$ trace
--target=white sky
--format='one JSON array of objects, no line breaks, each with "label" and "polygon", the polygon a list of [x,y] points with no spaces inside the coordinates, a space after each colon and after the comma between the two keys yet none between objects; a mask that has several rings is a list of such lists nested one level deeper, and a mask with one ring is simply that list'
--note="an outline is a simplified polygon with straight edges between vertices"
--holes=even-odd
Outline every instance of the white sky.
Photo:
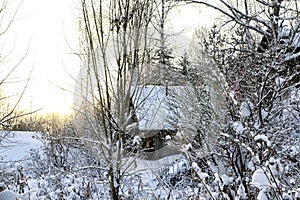
[{"label": "white sky", "polygon": [[[52,112],[65,113],[70,112],[73,102],[73,98],[72,94],[74,82],[68,74],[76,77],[79,70],[79,58],[73,54],[76,49],[78,40],[77,7],[79,0],[24,0],[13,25],[7,34],[0,39],[1,45],[4,43],[4,50],[2,47],[2,52],[7,51],[15,47],[13,52],[10,56],[11,60],[1,65],[6,65],[6,69],[12,66],[28,49],[28,53],[24,61],[22,62],[17,71],[12,77],[24,80],[29,74],[34,66],[34,70],[26,94],[21,103],[21,108],[26,109],[34,109],[43,108],[42,113]],[[190,8],[175,15],[173,28],[179,31],[188,28],[185,34],[191,37],[193,28],[200,25],[213,23],[207,16],[208,12],[199,13],[196,8],[188,7]],[[13,84],[7,84],[4,89],[5,94],[14,94],[21,91],[24,86],[25,81]],[[65,91],[60,88],[66,88],[69,91]]]},{"label": "white sky", "polygon": [[[14,52],[10,55],[11,60],[19,60],[28,48],[28,53],[24,60],[18,68],[17,72],[13,74],[12,78],[19,77],[23,80],[28,76],[33,68],[33,74],[26,91],[26,95],[23,99],[20,107],[24,109],[34,109],[43,108],[42,113],[51,112],[55,112],[64,113],[69,112],[73,102],[72,93],[72,86],[73,82],[68,73],[75,75],[79,69],[79,60],[73,53],[72,48],[76,49],[77,39],[77,34],[76,7],[72,0],[24,0],[20,8],[13,24],[9,31],[5,36],[5,47],[8,48],[15,46]],[[4,89],[5,94],[14,94],[17,92],[21,92],[25,82],[14,84],[8,84]],[[58,85],[70,91],[67,92],[62,90]],[[9,63],[8,67],[14,66],[14,63]]]}]

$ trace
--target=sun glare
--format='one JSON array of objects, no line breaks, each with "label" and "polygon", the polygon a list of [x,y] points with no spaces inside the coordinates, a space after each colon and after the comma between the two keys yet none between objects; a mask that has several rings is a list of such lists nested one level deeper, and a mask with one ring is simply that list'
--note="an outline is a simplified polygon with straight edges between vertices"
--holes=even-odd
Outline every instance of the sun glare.
[{"label": "sun glare", "polygon": [[[79,60],[72,52],[78,42],[77,31],[77,20],[74,7],[74,0],[53,0],[49,1],[33,0],[22,1],[22,3],[13,24],[6,35],[6,44],[7,49],[15,48],[9,59],[18,61],[26,54],[25,58],[14,72],[11,78],[13,80],[17,77],[21,77],[20,80],[3,86],[6,96],[14,96],[17,100],[20,96],[26,84],[26,79],[30,78],[29,82],[20,104],[19,109],[29,111],[40,110],[38,114],[55,113],[63,115],[72,113],[73,96],[72,92],[74,83],[72,77],[76,77],[79,69]],[[14,68],[14,62],[5,68],[9,69]],[[12,105],[15,99],[10,99]]]},{"label": "sun glare", "polygon": [[43,108],[42,109],[40,113],[42,114],[55,113],[56,113],[62,116],[67,115],[73,114],[72,113],[72,105],[66,105],[66,103],[62,102],[56,102],[52,104],[47,106],[47,105]]},{"label": "sun glare", "polygon": [[[16,19],[9,35],[11,43],[9,46],[16,46],[17,51],[15,56],[17,60],[27,52],[26,59],[21,63],[16,76],[24,76],[24,80],[29,77],[30,72],[33,70],[30,82],[22,101],[20,107],[26,110],[36,110],[42,108],[40,112],[44,114],[51,113],[68,114],[72,112],[73,100],[72,86],[79,70],[80,65],[79,57],[73,56],[78,44],[78,18],[73,0],[54,0],[50,1],[32,0],[23,1]],[[188,27],[188,37],[192,37],[193,28],[198,27],[198,20],[188,20],[192,18],[198,19],[198,13],[190,7],[183,11],[179,12],[180,17],[175,13],[173,17],[174,24],[172,28],[176,31],[180,31]],[[7,86],[6,91],[11,94],[18,93],[24,88],[24,82]]]}]

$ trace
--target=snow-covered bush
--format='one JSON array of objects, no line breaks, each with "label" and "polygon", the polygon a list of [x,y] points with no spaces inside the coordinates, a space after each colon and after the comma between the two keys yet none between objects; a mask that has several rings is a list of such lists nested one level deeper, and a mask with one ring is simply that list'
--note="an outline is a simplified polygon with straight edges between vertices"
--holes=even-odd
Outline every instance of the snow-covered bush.
[{"label": "snow-covered bush", "polygon": [[160,170],[159,176],[160,174],[160,179],[162,180],[162,184],[165,184],[169,186],[170,187],[175,188],[179,186],[180,185],[185,185],[189,183],[190,182],[189,179],[191,179],[191,167],[189,161],[183,158],[179,160],[175,160],[174,162]]},{"label": "snow-covered bush", "polygon": [[[193,148],[187,153],[187,157],[192,161],[200,157],[207,159],[210,163],[209,165],[213,172],[220,177],[221,183],[217,191],[209,183],[206,188],[213,195],[224,198],[233,199],[283,199],[296,198],[295,189],[299,187],[299,142],[300,138],[299,93],[299,35],[298,30],[293,29],[294,25],[298,23],[298,9],[294,13],[289,11],[290,5],[284,1],[272,1],[263,5],[256,1],[246,2],[242,4],[229,4],[220,2],[231,11],[224,10],[214,3],[198,2],[212,7],[221,9],[225,15],[230,18],[229,23],[216,25],[210,32],[204,46],[208,54],[213,60],[220,77],[223,77],[227,95],[226,100],[227,107],[223,115],[223,121],[213,117],[209,119],[217,126],[221,128],[205,155]],[[283,26],[283,24],[291,24],[288,34]],[[214,129],[207,130],[205,125],[201,132],[211,132],[215,134]],[[296,21],[282,16],[295,16]],[[202,172],[195,174],[199,177],[203,176]],[[257,9],[253,9],[252,5],[259,5]],[[216,175],[211,178],[216,181],[218,179]],[[267,14],[268,18],[260,17]],[[266,14],[265,10],[271,11]]]}]

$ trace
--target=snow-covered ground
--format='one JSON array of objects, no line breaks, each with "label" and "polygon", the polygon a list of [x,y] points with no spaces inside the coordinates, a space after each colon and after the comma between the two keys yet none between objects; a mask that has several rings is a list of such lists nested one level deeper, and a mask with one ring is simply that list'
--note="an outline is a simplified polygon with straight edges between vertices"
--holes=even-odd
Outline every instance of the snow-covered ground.
[{"label": "snow-covered ground", "polygon": [[[13,177],[11,181],[0,179],[5,185],[6,190],[0,192],[0,200],[7,200],[14,199],[17,197],[28,199],[24,193],[30,193],[31,198],[42,198],[48,195],[49,196],[54,199],[63,192],[58,191],[61,190],[68,194],[68,198],[73,199],[70,197],[79,197],[89,182],[93,180],[86,177],[81,174],[74,175],[58,174],[50,175],[46,174],[40,177],[32,177],[30,170],[26,169],[25,161],[30,161],[32,157],[31,153],[33,149],[39,149],[39,154],[43,153],[43,144],[40,139],[41,135],[35,132],[0,132],[1,139],[0,148],[1,155],[0,168],[10,172],[14,178],[18,172],[17,170],[19,165],[24,165],[24,172],[27,177],[26,182],[25,191],[22,195],[16,194],[18,187]],[[150,194],[157,194],[157,196],[166,196],[163,191],[152,192],[157,189],[159,183],[157,179],[160,175],[162,169],[168,169],[165,174],[175,174],[180,170],[181,166],[184,161],[182,155],[171,155],[158,160],[146,160],[134,157],[130,158],[125,158],[130,161],[127,163],[136,163],[131,166],[131,170],[127,173],[135,175],[126,177],[124,181],[125,184],[122,186],[122,194],[127,195],[132,193],[136,196],[148,198]],[[94,190],[104,191],[106,187],[106,179],[101,183],[96,180],[95,179],[94,186],[98,188]],[[53,187],[51,184],[59,179],[65,188],[58,189]],[[143,195],[139,194],[140,185],[147,191]],[[110,195],[105,191],[102,195],[106,196]]]},{"label": "snow-covered ground", "polygon": [[42,146],[42,142],[38,139],[41,135],[35,132],[21,132],[15,131],[11,132],[3,131],[4,132],[0,132],[0,163],[16,162],[21,161],[25,159],[30,155],[30,151],[33,149],[38,149]]},{"label": "snow-covered ground", "polygon": [[[36,160],[28,165],[24,165],[24,174],[27,176],[25,190],[21,195],[17,194],[19,190],[15,178],[4,180],[1,173],[10,172],[14,178],[17,173],[17,165],[27,161],[34,160],[34,154],[30,153],[32,149],[38,149],[37,154],[41,155],[46,152],[43,143],[40,139],[41,135],[34,132],[0,132],[1,139],[0,148],[0,179],[5,185],[6,190],[0,192],[0,200],[8,200],[17,198],[28,199],[29,194],[31,199],[81,199],[89,194],[91,199],[109,199],[109,186],[106,165],[99,165],[99,170],[87,167],[91,164],[82,160],[78,163],[80,155],[80,149],[68,147],[69,154],[68,159],[66,166],[70,166],[66,170],[62,167],[58,167],[49,162],[48,164],[48,157],[41,156],[36,157]],[[178,154],[161,158],[157,160],[147,160],[135,157],[124,157],[123,163],[127,163],[123,166],[126,172],[122,177],[120,184],[120,194],[122,198],[135,199],[166,199],[170,196],[174,199],[187,199],[189,194],[191,198],[198,196],[201,199],[207,199],[206,190],[210,189],[212,195],[216,194],[215,199],[219,199],[218,193],[220,188],[228,187],[232,184],[239,184],[237,194],[238,196],[246,198],[247,196],[243,185],[235,182],[234,177],[222,173],[218,174],[218,170],[213,170],[214,178],[207,170],[206,172],[203,163],[190,162],[182,155]],[[257,199],[266,199],[266,194],[273,188],[275,183],[279,183],[279,173],[287,169],[283,168],[279,158],[272,157],[267,161],[268,165],[263,165],[252,169],[253,173],[248,182],[259,192]],[[300,196],[299,188],[296,187],[282,193],[289,199]],[[264,135],[260,134],[253,138],[256,141],[263,141],[267,144],[270,140]],[[298,155],[299,151],[298,145],[290,147],[291,155]],[[292,183],[296,186],[297,176]],[[37,175],[29,170],[39,171]],[[197,176],[191,174],[192,171],[196,172]],[[288,193],[293,191],[293,195]],[[56,154],[57,157],[62,154]],[[210,167],[216,167],[211,164]],[[75,154],[75,158],[71,156]],[[274,180],[270,178],[274,176]]]},{"label": "snow-covered ground", "polygon": [[[1,187],[7,188],[0,193],[0,200],[15,200],[16,198],[21,199],[28,199],[25,194],[18,194],[16,192],[18,187],[16,184],[16,179],[18,171],[18,167],[25,165],[26,161],[30,160],[31,156],[30,157],[30,152],[35,149],[39,149],[42,147],[42,143],[40,139],[41,135],[35,132],[14,131],[8,132],[10,131],[1,131],[0,134],[0,181]],[[25,187],[25,193],[32,192],[28,191],[27,187]]]},{"label": "snow-covered ground", "polygon": [[16,193],[10,190],[5,190],[1,192],[0,193],[0,200],[16,200],[18,196]]}]

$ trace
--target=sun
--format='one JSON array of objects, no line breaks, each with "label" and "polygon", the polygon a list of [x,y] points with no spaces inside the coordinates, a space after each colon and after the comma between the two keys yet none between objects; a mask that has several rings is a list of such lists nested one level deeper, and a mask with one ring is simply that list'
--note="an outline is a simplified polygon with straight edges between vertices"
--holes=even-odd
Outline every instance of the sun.
[{"label": "sun", "polygon": [[41,93],[38,89],[39,94],[35,94],[35,98],[33,99],[32,100],[31,104],[32,110],[38,110],[37,114],[41,114],[43,115],[51,113],[55,113],[63,116],[72,114],[73,110],[72,108],[73,106],[73,99],[72,95],[70,95],[68,91],[59,90],[54,88],[48,87],[49,88]]},{"label": "sun", "polygon": [[51,104],[49,103],[42,108],[41,113],[45,114],[50,113],[56,113],[62,116],[67,115],[73,114],[72,113],[72,105],[71,103],[66,101],[66,99],[53,98],[50,102],[51,102]]}]

